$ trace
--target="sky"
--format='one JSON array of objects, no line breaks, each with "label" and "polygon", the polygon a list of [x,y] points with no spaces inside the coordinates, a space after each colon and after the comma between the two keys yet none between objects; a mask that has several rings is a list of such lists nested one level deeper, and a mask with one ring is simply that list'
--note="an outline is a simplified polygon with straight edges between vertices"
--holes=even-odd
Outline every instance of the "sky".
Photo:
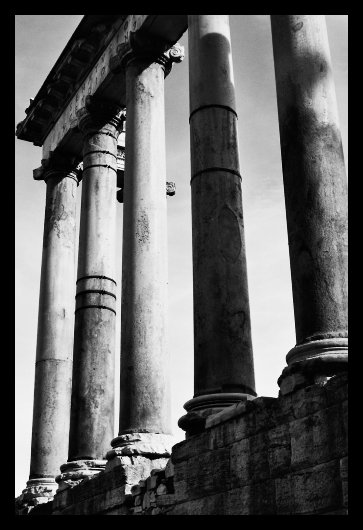
[{"label": "sky", "polygon": [[[257,395],[278,397],[277,380],[286,364],[285,355],[295,344],[295,334],[277,115],[277,109],[269,15],[230,15],[231,37],[238,120],[239,149],[242,185],[247,265]],[[175,64],[165,83],[167,180],[176,182],[176,195],[168,198],[168,340],[171,362],[172,423],[175,442],[184,439],[184,432],[178,428],[177,421],[184,413],[183,404],[193,397],[193,322],[190,169],[188,71],[188,33],[178,41],[185,47],[185,60],[180,64]],[[15,437],[16,441],[15,494],[19,495],[24,488],[29,474],[36,341],[46,184],[32,180],[32,171],[41,164],[42,150],[31,143],[15,139],[15,190],[16,334]],[[81,19],[84,15],[15,15],[15,125],[25,118],[25,110],[38,91]],[[345,159],[347,164],[347,98],[348,15],[326,15]],[[117,203],[116,267],[118,288],[116,342],[116,370],[119,370],[120,340],[120,304],[122,237],[122,204]],[[116,377],[115,436],[117,432],[118,408],[118,377]],[[81,185],[78,189],[78,218],[80,211]]]}]

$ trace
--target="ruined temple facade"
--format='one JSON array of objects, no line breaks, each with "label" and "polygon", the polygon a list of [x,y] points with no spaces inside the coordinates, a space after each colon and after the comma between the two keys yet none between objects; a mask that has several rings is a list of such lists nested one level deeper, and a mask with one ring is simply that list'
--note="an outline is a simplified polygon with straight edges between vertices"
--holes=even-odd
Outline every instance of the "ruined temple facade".
[{"label": "ruined temple facade", "polygon": [[[17,127],[17,137],[43,147],[43,160],[32,176],[46,183],[46,199],[36,361],[32,444],[29,481],[16,503],[17,515],[218,515],[347,514],[347,185],[324,15],[271,15],[271,20],[296,336],[278,382],[279,398],[257,397],[254,377],[235,100],[228,15],[85,15]],[[164,81],[185,55],[177,40],[189,30],[189,66],[194,328],[194,394],[185,405],[186,414],[178,420],[187,437],[172,447],[166,324],[167,268],[166,223],[166,197],[175,191],[165,178]],[[123,203],[120,407],[118,435],[114,431],[115,261],[116,199]],[[82,196],[77,275],[75,270],[77,186],[82,178]]]}]

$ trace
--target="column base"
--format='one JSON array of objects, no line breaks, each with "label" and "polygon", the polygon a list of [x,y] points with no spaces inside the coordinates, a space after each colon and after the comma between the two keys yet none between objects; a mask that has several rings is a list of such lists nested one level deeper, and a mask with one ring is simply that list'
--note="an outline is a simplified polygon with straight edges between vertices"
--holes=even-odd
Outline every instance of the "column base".
[{"label": "column base", "polygon": [[96,475],[105,470],[107,460],[77,460],[75,461],[68,462],[60,467],[61,475],[56,476],[55,480],[58,484],[57,493],[65,489],[73,487],[79,484],[83,481],[92,479]]},{"label": "column base", "polygon": [[164,469],[171,455],[171,449],[174,444],[173,436],[159,433],[135,433],[121,434],[111,441],[112,449],[106,454],[107,462],[105,472],[118,468],[124,479],[125,494],[131,494],[131,487],[140,481],[148,478],[153,470],[160,470]]},{"label": "column base", "polygon": [[133,433],[121,434],[111,441],[112,449],[107,453],[106,458],[109,460],[117,456],[124,456],[141,455],[153,458],[160,457],[169,458],[171,454],[171,450],[173,443],[173,438],[171,435],[159,433],[142,433],[137,432]]},{"label": "column base", "polygon": [[336,338],[334,339],[325,339],[313,341],[298,345],[288,352],[286,359],[288,366],[283,371],[277,382],[280,388],[280,394],[285,395],[293,392],[301,388],[315,384],[319,384],[324,385],[331,377],[348,370],[348,339],[344,338]]},{"label": "column base", "polygon": [[26,487],[20,496],[16,498],[15,503],[16,515],[28,514],[35,506],[52,501],[57,489],[57,484],[54,479],[55,478],[41,478],[31,479],[26,483]]},{"label": "column base", "polygon": [[253,399],[257,396],[245,393],[218,393],[214,394],[208,394],[195,397],[185,403],[184,407],[187,412],[187,414],[181,417],[178,422],[178,426],[183,430],[186,431],[186,438],[193,435],[198,434],[204,431],[206,419],[210,416],[219,412],[226,408],[239,402]]}]

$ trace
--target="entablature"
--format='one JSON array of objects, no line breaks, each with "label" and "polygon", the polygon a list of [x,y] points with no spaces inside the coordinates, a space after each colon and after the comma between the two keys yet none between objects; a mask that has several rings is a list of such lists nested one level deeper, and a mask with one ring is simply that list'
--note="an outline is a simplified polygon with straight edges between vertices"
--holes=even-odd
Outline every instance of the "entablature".
[{"label": "entablature", "polygon": [[26,110],[26,118],[18,124],[16,134],[19,139],[30,141],[39,146],[43,146],[43,159],[49,158],[51,152],[61,150],[70,155],[80,156],[82,151],[82,136],[78,128],[77,111],[84,106],[86,95],[96,95],[125,107],[125,74],[123,69],[113,70],[111,59],[116,56],[119,45],[128,42],[131,34],[141,30],[153,37],[164,40],[166,44],[172,47],[187,29],[187,15],[85,15],[47,77],[37,95]]}]

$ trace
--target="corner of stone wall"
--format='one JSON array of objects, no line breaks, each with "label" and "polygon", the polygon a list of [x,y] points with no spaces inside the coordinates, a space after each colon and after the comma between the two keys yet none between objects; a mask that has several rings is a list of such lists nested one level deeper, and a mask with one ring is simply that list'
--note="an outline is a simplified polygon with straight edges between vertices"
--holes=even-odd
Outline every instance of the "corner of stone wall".
[{"label": "corner of stone wall", "polygon": [[168,513],[173,515],[224,514],[232,515],[335,514],[347,514],[347,373],[332,377],[325,385],[316,384],[276,398],[260,397],[251,401],[237,404],[207,419],[205,432],[191,437],[173,447],[171,459],[174,465],[174,496],[176,504]]}]

